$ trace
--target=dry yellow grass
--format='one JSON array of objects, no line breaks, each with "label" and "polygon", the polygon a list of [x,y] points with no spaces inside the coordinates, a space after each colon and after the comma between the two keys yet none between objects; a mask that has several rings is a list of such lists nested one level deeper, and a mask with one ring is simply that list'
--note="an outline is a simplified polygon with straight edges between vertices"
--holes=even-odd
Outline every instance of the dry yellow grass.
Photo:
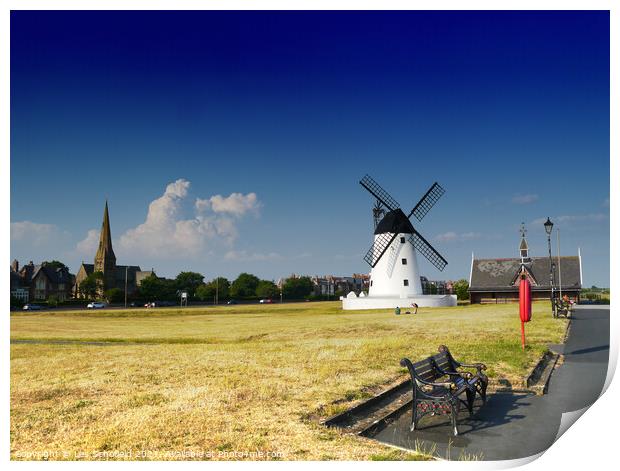
[{"label": "dry yellow grass", "polygon": [[534,321],[527,326],[529,349],[521,352],[517,305],[470,306],[447,309],[420,309],[418,315],[395,316],[391,311],[343,312],[339,303],[304,303],[287,305],[118,311],[17,313],[11,315],[11,339],[108,342],[104,344],[11,344],[11,455],[13,459],[192,459],[404,459],[407,454],[321,426],[315,421],[347,408],[350,403],[365,396],[368,389],[385,384],[405,374],[398,362],[404,355],[416,360],[435,352],[438,344],[448,344],[458,359],[487,362],[490,376],[518,380],[536,362],[548,343],[561,341],[566,321],[550,319],[546,303],[534,306]]}]

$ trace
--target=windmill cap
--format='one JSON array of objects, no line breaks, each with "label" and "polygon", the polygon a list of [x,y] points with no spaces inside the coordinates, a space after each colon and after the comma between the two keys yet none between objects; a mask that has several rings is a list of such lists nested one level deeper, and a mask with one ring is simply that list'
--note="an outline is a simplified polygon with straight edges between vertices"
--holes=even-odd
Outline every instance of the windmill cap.
[{"label": "windmill cap", "polygon": [[410,221],[401,209],[399,207],[398,209],[388,212],[378,224],[374,232],[375,235],[386,233],[414,233],[414,229]]}]

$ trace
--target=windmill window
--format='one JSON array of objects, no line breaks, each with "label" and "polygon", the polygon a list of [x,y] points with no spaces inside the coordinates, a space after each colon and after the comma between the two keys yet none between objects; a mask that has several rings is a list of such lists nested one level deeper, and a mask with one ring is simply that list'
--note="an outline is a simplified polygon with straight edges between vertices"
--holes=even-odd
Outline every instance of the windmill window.
[{"label": "windmill window", "polygon": [[373,281],[371,279],[370,284],[371,287],[373,285]]},{"label": "windmill window", "polygon": [[404,258],[400,261],[402,261],[402,265],[407,265],[407,260],[408,259]]},{"label": "windmill window", "polygon": [[404,279],[403,282],[404,286],[409,286],[408,280],[406,279]]},{"label": "windmill window", "polygon": [[400,243],[405,243],[405,237],[401,237],[400,239]]}]

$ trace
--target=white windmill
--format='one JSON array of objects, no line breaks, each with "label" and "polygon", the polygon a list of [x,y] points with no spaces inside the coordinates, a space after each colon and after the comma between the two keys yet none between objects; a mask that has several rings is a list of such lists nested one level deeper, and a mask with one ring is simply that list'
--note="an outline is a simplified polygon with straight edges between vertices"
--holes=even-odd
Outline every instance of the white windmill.
[{"label": "white windmill", "polygon": [[[402,211],[398,202],[393,198],[376,182],[367,174],[359,183],[378,201],[372,211],[375,218],[374,242],[363,258],[371,267],[369,294],[365,299],[349,295],[343,302],[343,309],[365,309],[385,307],[407,307],[414,303],[420,306],[456,306],[456,297],[451,295],[423,295],[416,253],[416,249],[439,270],[443,270],[448,262],[413,226],[410,219],[413,215],[420,222],[445,192],[436,181],[407,215]],[[379,212],[380,207],[385,209]]]}]

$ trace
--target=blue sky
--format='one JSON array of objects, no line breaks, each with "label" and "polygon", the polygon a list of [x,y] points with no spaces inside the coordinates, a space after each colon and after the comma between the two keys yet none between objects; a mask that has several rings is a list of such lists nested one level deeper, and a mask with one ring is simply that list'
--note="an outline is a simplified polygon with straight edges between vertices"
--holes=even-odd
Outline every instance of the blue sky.
[{"label": "blue sky", "polygon": [[368,172],[408,210],[436,179],[448,191],[417,228],[450,262],[443,274],[421,260],[422,272],[432,279],[468,277],[472,252],[479,257],[516,257],[520,222],[526,222],[532,255],[547,254],[542,221],[549,215],[560,229],[562,254],[573,255],[581,246],[585,285],[609,286],[609,14],[599,12],[13,12],[11,18],[11,257],[22,261],[61,258],[75,271],[81,260],[92,262],[105,199],[109,201],[114,246],[119,264],[138,264],[170,277],[183,270],[233,277],[244,270],[272,280],[288,274],[348,274],[369,271],[362,258],[372,240],[371,198],[357,183]]}]

